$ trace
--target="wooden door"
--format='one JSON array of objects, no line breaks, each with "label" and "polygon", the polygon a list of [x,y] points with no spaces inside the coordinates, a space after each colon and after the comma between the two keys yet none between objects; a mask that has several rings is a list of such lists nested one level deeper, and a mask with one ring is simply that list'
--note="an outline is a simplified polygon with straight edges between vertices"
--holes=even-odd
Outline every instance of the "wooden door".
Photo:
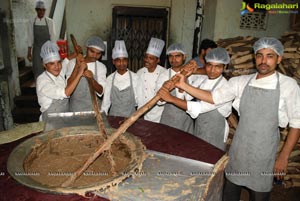
[{"label": "wooden door", "polygon": [[[113,48],[115,40],[124,40],[126,45],[127,50],[129,55],[129,61],[128,68],[135,72],[139,69],[143,67],[143,60],[144,54],[148,46],[151,37],[159,38],[166,41],[167,35],[167,25],[168,11],[165,9],[148,8],[134,7],[120,7],[118,6],[113,8],[112,40],[111,43],[112,48]],[[161,55],[160,59],[161,61],[160,63],[163,67],[166,59],[165,52],[166,48],[165,47]]]}]

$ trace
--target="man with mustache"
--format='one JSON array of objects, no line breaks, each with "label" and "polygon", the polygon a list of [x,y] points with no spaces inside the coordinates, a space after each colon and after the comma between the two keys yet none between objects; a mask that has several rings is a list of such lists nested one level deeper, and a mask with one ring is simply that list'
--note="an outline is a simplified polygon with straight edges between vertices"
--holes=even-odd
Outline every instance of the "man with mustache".
[{"label": "man with mustache", "polygon": [[[159,101],[157,105],[164,105],[164,109],[162,113],[160,123],[182,130],[191,134],[193,134],[194,126],[194,122],[192,118],[186,113],[186,111],[177,105],[171,102],[163,100],[165,101]],[[181,71],[185,62],[186,56],[186,52],[184,46],[180,43],[172,43],[167,49],[166,53],[168,57],[168,60],[171,67],[166,71],[160,75],[157,82],[156,89],[158,91],[164,83],[173,77],[173,76]],[[185,101],[193,99],[193,97],[181,90],[175,88],[170,92],[170,96],[173,96],[180,101]],[[192,75],[188,78],[188,82],[191,84],[195,81],[199,79],[199,75]]]},{"label": "man with mustache", "polygon": [[[230,79],[228,85],[211,92],[194,88],[184,83],[182,75],[180,81],[176,86],[186,91],[198,99],[217,105],[233,100],[233,106],[238,112],[240,116],[238,126],[229,151],[229,161],[225,171],[226,180],[224,185],[223,200],[228,201],[236,201],[240,200],[241,189],[246,188],[249,192],[250,196],[250,200],[259,201],[265,201],[270,199],[270,193],[272,189],[273,178],[282,179],[287,170],[288,158],[299,138],[300,132],[300,89],[295,80],[276,71],[276,67],[281,61],[283,56],[284,48],[280,41],[271,37],[264,37],[255,42],[254,48],[257,73],[249,75],[238,76]],[[277,158],[276,157],[277,147],[279,140],[279,132],[278,127],[285,127],[289,124],[289,131],[287,139]]]},{"label": "man with mustache", "polygon": [[[137,91],[138,97],[138,108],[142,107],[145,104],[150,100],[156,95],[156,85],[159,75],[166,71],[166,69],[158,64],[160,61],[160,56],[164,47],[165,43],[163,40],[156,38],[151,38],[151,39],[144,57],[144,65],[146,66],[137,71],[137,74],[139,78]],[[162,107],[157,105],[152,108],[144,115],[144,119],[150,121],[159,123],[163,109],[163,105]]]},{"label": "man with mustache", "polygon": [[116,71],[107,77],[107,82],[101,107],[101,111],[103,111],[107,114],[114,116],[128,117],[132,115],[136,111],[137,101],[136,91],[137,85],[138,76],[133,72],[128,69],[128,53],[126,49],[125,42],[124,40],[116,40],[115,45],[112,51],[112,55],[113,63],[116,68]]},{"label": "man with mustache", "polygon": [[[181,111],[173,112],[173,117],[169,116],[168,119],[178,119],[184,114],[178,115],[182,111],[186,115],[195,119],[195,124],[191,133],[196,136],[225,151],[226,147],[226,142],[229,131],[229,127],[226,118],[230,115],[232,106],[230,101],[223,104],[215,105],[199,100],[193,100],[188,96],[184,99],[170,93],[166,88],[168,88],[168,80],[159,91],[158,93],[163,100],[181,109]],[[202,89],[213,91],[227,84],[228,81],[222,76],[222,74],[227,65],[230,61],[229,55],[226,49],[218,47],[213,49],[206,54],[205,59],[206,63],[204,67],[207,75],[199,75],[193,79],[190,75],[191,80],[187,80],[189,85]],[[175,122],[176,123],[173,127],[187,124],[188,120],[181,118],[181,121]],[[162,116],[162,120],[166,109],[166,105]],[[168,124],[174,124],[172,121]]]},{"label": "man with mustache", "polygon": [[75,75],[71,76],[73,69],[80,67],[76,64],[76,60],[79,64],[83,62],[87,63],[87,69],[84,73],[79,82],[76,88],[70,98],[70,109],[72,112],[87,111],[93,111],[92,102],[89,89],[89,85],[87,79],[92,79],[92,84],[95,91],[98,96],[102,96],[105,87],[106,81],[106,76],[107,70],[106,66],[102,63],[98,61],[101,57],[105,49],[105,45],[101,38],[96,36],[92,36],[87,40],[85,45],[86,47],[86,54],[84,58],[80,53],[77,57],[75,61],[75,59],[71,60],[68,65],[66,74],[68,81],[68,83],[73,81]]}]

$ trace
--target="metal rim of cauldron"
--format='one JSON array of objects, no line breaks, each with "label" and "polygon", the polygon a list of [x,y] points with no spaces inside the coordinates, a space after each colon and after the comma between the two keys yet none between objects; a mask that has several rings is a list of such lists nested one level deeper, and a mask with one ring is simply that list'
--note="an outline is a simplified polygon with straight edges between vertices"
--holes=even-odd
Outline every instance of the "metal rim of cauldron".
[{"label": "metal rim of cauldron", "polygon": [[[56,130],[49,131],[33,137],[28,139],[20,144],[16,147],[14,149],[9,156],[7,163],[7,169],[9,173],[15,180],[24,185],[28,187],[33,188],[40,191],[53,193],[56,194],[67,194],[74,193],[81,194],[93,191],[106,189],[107,187],[116,185],[115,180],[122,181],[134,174],[135,174],[137,170],[140,170],[142,163],[146,157],[145,151],[145,147],[139,139],[139,138],[127,132],[124,133],[123,136],[128,139],[135,144],[136,149],[135,151],[136,159],[133,164],[132,162],[122,171],[127,173],[125,174],[119,174],[110,178],[97,183],[92,183],[91,185],[82,187],[70,187],[66,188],[60,187],[52,187],[41,184],[34,180],[26,174],[34,174],[32,173],[25,173],[23,165],[26,157],[31,152],[32,148],[39,140],[44,143],[51,139],[67,136],[92,135],[99,135],[99,131],[93,126],[82,126],[78,127],[68,127]],[[116,129],[110,128],[106,130],[110,133]],[[81,132],[91,132],[88,134],[81,134],[78,131],[79,128]]]}]

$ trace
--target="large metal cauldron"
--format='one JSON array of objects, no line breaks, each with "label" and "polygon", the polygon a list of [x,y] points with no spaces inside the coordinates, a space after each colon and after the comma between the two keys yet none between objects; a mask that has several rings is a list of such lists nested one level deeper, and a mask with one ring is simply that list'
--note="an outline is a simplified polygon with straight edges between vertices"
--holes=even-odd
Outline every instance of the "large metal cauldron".
[{"label": "large metal cauldron", "polygon": [[[48,185],[48,184],[38,182],[38,180],[34,178],[39,176],[39,172],[26,172],[23,162],[28,161],[28,155],[32,154],[30,160],[34,160],[36,153],[32,153],[33,151],[38,149],[53,140],[68,138],[68,140],[78,140],[78,137],[83,139],[86,137],[91,138],[95,138],[99,137],[99,132],[96,126],[82,126],[78,127],[71,127],[61,128],[57,130],[52,130],[33,137],[23,142],[14,149],[10,155],[7,164],[7,169],[11,176],[20,183],[24,185],[41,191],[63,194],[75,193],[83,195],[87,192],[104,189],[113,185],[115,185],[123,180],[141,170],[142,164],[146,157],[145,148],[140,139],[127,132],[122,135],[122,143],[125,143],[125,148],[126,154],[130,153],[130,160],[126,166],[122,169],[117,171],[117,174],[111,175],[111,177],[99,181],[95,180],[91,183],[80,185],[75,185],[67,188],[63,188],[59,186]],[[56,175],[52,173],[50,176],[63,176],[66,180],[68,175]],[[111,128],[107,129],[108,133],[113,133],[115,129]],[[75,171],[70,169],[69,173]],[[74,149],[78,149],[78,147],[74,147]],[[85,161],[81,161],[82,165]],[[87,176],[91,176],[90,174],[86,174]],[[79,145],[80,146],[87,146],[85,145]]]}]

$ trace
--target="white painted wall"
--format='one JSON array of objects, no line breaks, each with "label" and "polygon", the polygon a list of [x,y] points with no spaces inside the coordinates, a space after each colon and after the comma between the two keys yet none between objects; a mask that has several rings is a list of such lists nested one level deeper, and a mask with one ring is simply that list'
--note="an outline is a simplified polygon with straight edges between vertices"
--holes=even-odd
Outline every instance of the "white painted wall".
[{"label": "white painted wall", "polygon": [[88,2],[79,0],[66,0],[67,32],[68,36],[73,33],[76,38],[79,45],[83,45],[87,38],[92,35],[97,35],[110,44],[112,21],[112,8],[115,6],[149,7],[156,8],[165,8],[169,10],[169,26],[168,37],[170,43],[176,42],[180,42],[184,44],[191,57],[194,30],[194,26],[196,7],[196,0],[142,0],[144,1],[136,0],[89,0]]},{"label": "white painted wall", "polygon": [[[63,19],[64,12],[65,6],[65,0],[58,0],[56,4],[55,10],[53,15],[53,19],[55,23],[56,36],[56,40],[60,39],[59,37],[61,29],[61,27]],[[62,39],[64,39],[63,37]]]},{"label": "white painted wall", "polygon": [[[20,91],[18,75],[19,73],[17,65],[17,59],[15,43],[14,16],[12,12],[12,7],[11,0],[2,0],[0,6],[0,10],[5,13],[6,18],[4,20],[7,26],[7,38],[4,38],[8,44],[8,49],[3,50],[1,57],[3,55],[4,51],[8,51],[4,53],[9,53],[9,58],[5,58],[10,60],[8,66],[4,66],[4,70],[6,68],[8,72],[7,74],[1,75],[0,85],[2,98],[1,99],[1,107],[3,106],[4,113],[3,114],[4,120],[4,124],[5,129],[10,129],[13,125],[13,121],[11,111],[14,105],[14,97],[20,94]],[[3,44],[1,42],[1,49]]]},{"label": "white painted wall", "polygon": [[[239,28],[240,16],[240,12],[242,0],[210,0],[206,2],[204,13],[205,12],[204,26],[202,38],[211,38],[215,40],[234,37],[239,36],[252,36],[256,37],[271,36],[279,38],[284,32],[289,30],[290,20],[289,22],[290,15],[286,14],[276,14],[274,15],[268,14],[268,21],[266,30],[247,30]],[[214,7],[215,9],[211,8]]]},{"label": "white painted wall", "polygon": [[[15,30],[15,39],[17,56],[27,58],[27,47],[28,49],[27,39],[28,37],[27,30],[29,19],[30,19],[36,16],[35,5],[36,0],[20,0],[18,1],[12,1],[12,8],[14,19],[13,21]],[[55,27],[57,35],[57,39],[58,39],[60,31],[61,23],[63,18],[63,14],[65,2],[65,0],[58,0],[57,3],[55,12],[53,18],[55,23]],[[51,8],[52,0],[44,0],[45,2],[46,7],[46,11],[45,15],[48,16]],[[26,58],[26,63],[27,65],[31,65],[31,64]]]},{"label": "white painted wall", "polygon": [[[84,45],[85,40],[92,35],[98,35],[104,40],[110,42],[112,19],[112,8],[115,6],[127,6],[144,7],[165,8],[169,10],[169,26],[167,46],[175,42],[180,42],[184,44],[188,53],[188,56],[191,57],[193,43],[194,25],[196,6],[196,0],[142,0],[91,0],[87,1],[79,0],[58,0],[53,18],[55,22],[55,26],[58,40],[62,21],[64,9],[66,5],[67,31],[67,36],[72,33],[74,34],[79,44]],[[17,56],[27,58],[27,32],[28,20],[36,16],[35,7],[36,0],[20,0],[18,1],[12,1],[12,8],[14,17],[15,37]],[[52,0],[45,0],[46,6],[46,16],[49,16],[49,13]],[[26,58],[26,64],[31,66],[31,64]],[[69,42],[70,49],[72,48]]]},{"label": "white painted wall", "polygon": [[201,40],[206,39],[206,38],[213,39],[214,37],[214,32],[216,20],[216,15],[217,1],[219,0],[208,0],[210,1],[205,1],[204,9],[203,14],[204,12],[203,21],[203,25],[201,35]]},{"label": "white painted wall", "polygon": [[[34,17],[36,13],[34,9],[35,5],[35,0],[24,0],[22,1],[13,1],[12,4],[12,9],[14,17],[15,37],[16,48],[17,56],[26,58],[27,56],[27,47],[28,49],[27,40],[27,32],[28,20],[32,17]],[[26,61],[27,65],[29,64],[28,60]]]},{"label": "white painted wall", "polygon": [[[63,14],[64,5],[66,5],[67,31],[67,35],[74,34],[79,44],[84,45],[85,40],[92,35],[98,35],[104,40],[110,42],[110,38],[112,21],[112,8],[115,6],[128,6],[143,7],[166,8],[169,10],[169,25],[167,46],[175,42],[180,42],[184,44],[188,53],[190,59],[192,52],[196,5],[196,0],[103,0],[91,0],[87,1],[79,0],[58,0],[56,10],[53,17],[56,24],[57,40],[59,35]],[[271,36],[280,37],[284,31],[289,30],[289,15],[269,15],[267,31],[245,30],[239,29],[240,11],[242,0],[205,0],[203,28],[201,38],[210,38],[216,40],[224,38],[230,38],[238,36],[247,36],[249,35],[258,37],[265,36]],[[27,52],[27,27],[28,19],[36,15],[34,8],[35,4],[35,0],[21,0],[17,1],[12,1],[12,5],[14,20],[16,48],[17,56],[26,58]],[[45,0],[47,6],[46,15],[48,16],[52,0]]]},{"label": "white painted wall", "polygon": [[185,48],[187,52],[187,61],[191,59],[192,55],[193,45],[194,32],[195,26],[195,17],[197,2],[196,0],[184,0],[186,1],[178,0],[172,0],[170,16],[170,29],[169,46],[173,43],[178,42],[184,44]]}]

